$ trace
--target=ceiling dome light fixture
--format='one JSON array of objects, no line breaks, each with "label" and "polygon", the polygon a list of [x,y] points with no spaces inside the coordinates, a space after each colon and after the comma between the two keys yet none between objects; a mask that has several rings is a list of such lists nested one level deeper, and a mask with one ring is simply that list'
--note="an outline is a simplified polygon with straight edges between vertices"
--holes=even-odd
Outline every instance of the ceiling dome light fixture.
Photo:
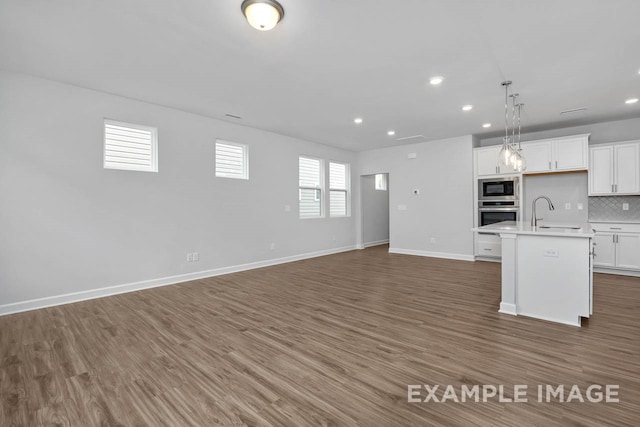
[{"label": "ceiling dome light fixture", "polygon": [[273,29],[280,21],[284,16],[284,9],[276,0],[244,0],[241,5],[241,9],[246,18],[251,26],[261,31],[267,31]]},{"label": "ceiling dome light fixture", "polygon": [[633,98],[626,100],[625,103],[628,104],[634,104],[638,102],[640,100],[637,98]]},{"label": "ceiling dome light fixture", "polygon": [[430,79],[430,84],[435,86],[440,84],[443,82],[444,78],[440,76],[435,76]]}]

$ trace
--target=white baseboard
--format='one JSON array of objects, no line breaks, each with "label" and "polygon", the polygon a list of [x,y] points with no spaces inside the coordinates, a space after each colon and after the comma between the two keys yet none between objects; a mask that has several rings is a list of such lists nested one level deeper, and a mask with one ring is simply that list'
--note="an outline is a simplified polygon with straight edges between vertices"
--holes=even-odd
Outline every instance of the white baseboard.
[{"label": "white baseboard", "polygon": [[389,243],[389,239],[385,239],[385,240],[374,241],[372,242],[364,243],[364,248],[387,244]]},{"label": "white baseboard", "polygon": [[502,302],[500,304],[499,313],[500,313],[518,316],[517,310],[517,308],[515,304]]},{"label": "white baseboard", "polygon": [[354,246],[343,247],[268,260],[232,266],[178,275],[95,289],[71,293],[0,305],[0,316],[49,307],[77,302],[135,291],[185,282],[210,277],[281,264],[338,253],[354,250],[358,247]]},{"label": "white baseboard", "polygon": [[473,261],[475,260],[473,255],[469,255],[450,253],[425,251],[409,249],[393,248],[389,247],[389,253],[412,255],[427,257],[441,258],[448,259],[469,261]]},{"label": "white baseboard", "polygon": [[593,270],[594,273],[612,274],[617,275],[622,275],[636,277],[640,277],[640,271],[628,270],[612,268],[600,267],[594,267]]}]

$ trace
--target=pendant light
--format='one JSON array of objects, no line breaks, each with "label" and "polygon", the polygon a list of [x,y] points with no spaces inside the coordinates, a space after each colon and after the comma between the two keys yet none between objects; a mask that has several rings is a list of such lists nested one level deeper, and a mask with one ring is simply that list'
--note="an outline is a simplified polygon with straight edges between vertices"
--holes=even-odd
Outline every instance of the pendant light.
[{"label": "pendant light", "polygon": [[244,0],[241,5],[241,9],[247,20],[251,26],[261,31],[267,31],[273,29],[280,21],[284,16],[284,9],[276,0]]},{"label": "pendant light", "polygon": [[[502,147],[499,153],[499,160],[502,165],[509,167],[518,172],[523,172],[526,168],[526,160],[522,152],[521,143],[521,111],[524,104],[518,103],[517,99],[519,94],[509,94],[509,86],[513,83],[510,81],[505,81],[500,84],[505,88],[505,135],[503,139]],[[509,98],[511,98],[511,122],[512,120],[511,137],[509,130]],[[517,131],[518,133],[516,138],[516,121],[517,123]]]}]

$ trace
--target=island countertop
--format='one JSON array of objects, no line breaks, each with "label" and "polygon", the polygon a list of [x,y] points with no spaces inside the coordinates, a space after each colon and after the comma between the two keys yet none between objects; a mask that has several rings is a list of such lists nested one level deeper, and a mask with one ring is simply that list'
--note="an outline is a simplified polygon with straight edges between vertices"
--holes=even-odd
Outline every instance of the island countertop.
[{"label": "island countertop", "polygon": [[532,235],[547,236],[566,237],[591,238],[594,236],[594,232],[590,224],[586,223],[571,223],[549,222],[541,221],[537,227],[532,227],[529,221],[505,221],[497,223],[491,224],[474,228],[473,231],[500,234],[511,234]]}]

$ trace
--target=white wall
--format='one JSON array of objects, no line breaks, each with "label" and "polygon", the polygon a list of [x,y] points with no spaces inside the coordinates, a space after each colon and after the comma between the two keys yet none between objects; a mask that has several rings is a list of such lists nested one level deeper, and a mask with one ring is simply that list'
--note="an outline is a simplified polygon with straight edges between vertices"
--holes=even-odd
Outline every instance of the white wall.
[{"label": "white wall", "polygon": [[367,175],[361,177],[361,185],[360,190],[362,203],[363,243],[366,246],[388,242],[389,238],[389,191],[375,190],[375,175]]},{"label": "white wall", "polygon": [[[298,158],[300,154],[352,163],[352,182],[357,182],[356,155],[351,152],[128,99],[36,78],[1,72],[0,82],[0,313],[69,300],[46,300],[24,305],[24,301],[78,292],[76,299],[109,293],[95,289],[144,282],[122,290],[153,284],[179,281],[225,267],[352,247],[356,244],[356,221],[352,218],[299,220],[298,215]],[[106,170],[102,168],[103,118],[159,127],[159,173]],[[214,142],[218,138],[249,144],[250,181],[215,178],[214,173]],[[200,262],[186,263],[186,253],[198,251]],[[353,192],[353,201],[358,200],[357,187]]]},{"label": "white wall", "polygon": [[[390,251],[423,255],[467,259],[473,259],[473,235],[471,231],[473,224],[473,167],[472,154],[473,138],[469,136],[460,137],[367,151],[358,153],[359,175],[367,175],[382,171],[389,171],[390,223]],[[415,153],[417,158],[409,159],[408,153]],[[420,195],[413,195],[413,189],[419,189]],[[431,243],[431,238],[435,238],[435,243]]]}]

